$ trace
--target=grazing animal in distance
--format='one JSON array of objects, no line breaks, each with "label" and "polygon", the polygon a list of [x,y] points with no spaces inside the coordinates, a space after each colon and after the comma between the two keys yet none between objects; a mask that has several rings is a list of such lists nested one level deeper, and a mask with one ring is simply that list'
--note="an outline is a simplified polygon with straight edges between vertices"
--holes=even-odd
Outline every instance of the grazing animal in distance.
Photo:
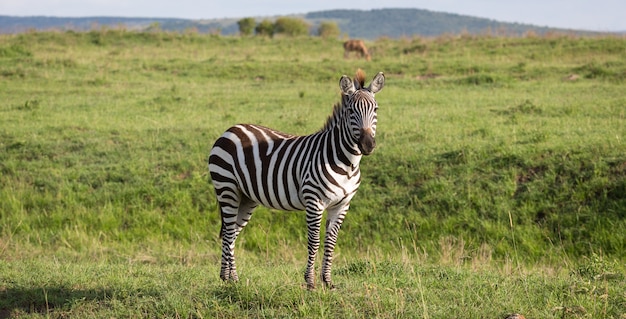
[{"label": "grazing animal in distance", "polygon": [[365,87],[365,74],[359,69],[354,80],[344,75],[340,79],[339,84],[342,95],[341,102],[336,104],[324,127],[318,132],[304,136],[296,136],[254,124],[239,124],[230,128],[218,138],[210,152],[208,163],[210,173],[217,199],[221,218],[222,255],[220,277],[224,281],[238,281],[235,262],[234,249],[237,237],[250,220],[253,210],[260,204],[273,209],[289,211],[306,211],[308,258],[304,278],[309,289],[315,288],[314,265],[320,242],[320,231],[323,212],[327,211],[321,278],[326,287],[332,287],[331,276],[332,257],[339,230],[349,208],[350,203],[361,182],[360,163],[362,156],[371,154],[374,150],[378,107],[375,96],[384,86],[384,76],[381,71],[374,77],[370,85]]},{"label": "grazing animal in distance", "polygon": [[344,58],[348,58],[350,51],[354,51],[360,54],[360,57],[364,57],[367,61],[371,61],[371,56],[368,51],[366,47],[364,42],[361,40],[357,40],[353,39],[351,40],[345,41],[343,45],[344,47]]}]

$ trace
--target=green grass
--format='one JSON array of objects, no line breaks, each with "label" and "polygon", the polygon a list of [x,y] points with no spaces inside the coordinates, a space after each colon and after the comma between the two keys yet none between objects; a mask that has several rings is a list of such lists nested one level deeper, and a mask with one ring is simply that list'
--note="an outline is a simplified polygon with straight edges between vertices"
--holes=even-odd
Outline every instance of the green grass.
[{"label": "green grass", "polygon": [[[399,318],[492,317],[499,318],[511,313],[521,313],[530,318],[621,318],[626,301],[623,295],[623,276],[609,271],[614,267],[597,257],[568,272],[566,268],[522,270],[509,262],[494,267],[483,262],[461,265],[451,257],[436,265],[424,265],[405,250],[402,257],[389,259],[378,255],[366,255],[343,261],[334,273],[340,284],[337,290],[307,290],[301,280],[301,271],[283,260],[282,254],[272,256],[278,259],[267,260],[243,252],[239,269],[246,269],[237,285],[219,281],[217,260],[210,258],[210,264],[177,257],[156,261],[145,256],[127,261],[106,260],[87,262],[83,260],[54,260],[44,257],[0,263],[0,278],[5,282],[0,301],[3,316],[62,317],[167,317],[202,318],[258,317],[262,318],[291,317]],[[452,256],[461,251],[451,250]]]},{"label": "green grass", "polygon": [[[517,311],[529,318],[621,318],[625,315],[626,227],[626,96],[623,92],[626,75],[626,41],[619,37],[580,38],[556,35],[518,38],[459,36],[431,38],[381,39],[368,43],[373,61],[344,60],[341,41],[312,38],[248,38],[166,33],[138,33],[121,30],[106,30],[81,33],[33,33],[0,36],[0,311],[0,316],[101,317],[500,317]],[[340,232],[334,274],[339,291],[302,290],[306,248],[304,213],[285,213],[259,208],[237,242],[240,284],[222,284],[218,278],[220,253],[218,213],[205,162],[212,143],[226,128],[238,122],[257,123],[300,135],[320,130],[339,96],[338,81],[342,74],[352,75],[361,66],[370,77],[382,70],[387,75],[386,87],[377,97],[379,104],[378,150],[362,161],[363,183]],[[578,80],[565,79],[575,73]]]}]

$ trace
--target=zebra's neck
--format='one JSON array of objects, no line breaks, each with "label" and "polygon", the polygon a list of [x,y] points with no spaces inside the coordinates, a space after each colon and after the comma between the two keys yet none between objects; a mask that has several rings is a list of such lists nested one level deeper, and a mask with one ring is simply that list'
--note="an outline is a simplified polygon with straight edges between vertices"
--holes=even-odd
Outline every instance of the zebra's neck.
[{"label": "zebra's neck", "polygon": [[323,148],[322,152],[324,156],[330,163],[347,171],[351,175],[358,170],[362,155],[357,145],[357,140],[352,137],[349,119],[345,106],[347,102],[347,97],[343,96],[341,102],[334,105],[333,113],[328,119],[323,129],[314,135],[320,136],[327,143],[321,143],[320,147]]},{"label": "zebra's neck", "polygon": [[332,164],[343,169],[350,175],[352,175],[359,170],[359,166],[362,155],[357,146],[357,141],[351,136],[348,120],[349,119],[345,118],[341,120],[341,124],[335,126],[332,130],[325,132],[325,138],[326,142],[324,148],[324,153],[326,153],[327,160]]}]

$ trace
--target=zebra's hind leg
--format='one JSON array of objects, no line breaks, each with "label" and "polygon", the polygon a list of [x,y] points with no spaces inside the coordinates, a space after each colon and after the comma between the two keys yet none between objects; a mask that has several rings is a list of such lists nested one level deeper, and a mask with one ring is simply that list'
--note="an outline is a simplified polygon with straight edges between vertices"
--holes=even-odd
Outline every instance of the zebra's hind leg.
[{"label": "zebra's hind leg", "polygon": [[322,281],[327,288],[334,288],[331,278],[331,271],[334,248],[335,248],[339,230],[342,224],[349,207],[348,205],[329,209],[328,210],[326,225],[326,231],[324,243],[324,254],[322,264],[322,268],[321,277]]},{"label": "zebra's hind leg", "polygon": [[236,265],[234,253],[235,242],[239,234],[249,221],[253,210],[258,205],[244,196],[240,198],[236,206],[231,202],[227,205],[220,205],[222,209],[222,261],[220,274],[220,278],[225,281],[238,281],[238,275],[236,269]]},{"label": "zebra's hind leg", "polygon": [[234,246],[237,235],[236,228],[236,211],[239,207],[233,207],[231,203],[227,204],[220,202],[222,225],[221,229],[222,247],[222,258],[221,263],[220,278],[225,281],[231,280],[235,281],[238,280],[234,264]]},{"label": "zebra's hind leg", "polygon": [[320,231],[322,215],[323,211],[311,210],[307,209],[306,214],[306,218],[308,233],[308,257],[307,264],[304,276],[307,285],[307,289],[315,289],[315,273],[314,266],[317,252],[319,248],[320,244]]}]

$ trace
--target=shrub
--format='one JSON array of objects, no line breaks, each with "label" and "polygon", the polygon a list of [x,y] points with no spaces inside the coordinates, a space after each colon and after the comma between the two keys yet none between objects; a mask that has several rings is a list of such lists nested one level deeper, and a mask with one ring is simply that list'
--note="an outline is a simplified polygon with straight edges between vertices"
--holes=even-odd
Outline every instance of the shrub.
[{"label": "shrub", "polygon": [[239,31],[241,35],[248,36],[252,34],[255,28],[256,24],[256,22],[254,18],[244,18],[240,20],[237,23],[239,27]]},{"label": "shrub", "polygon": [[255,29],[256,34],[259,35],[265,35],[271,37],[273,36],[275,31],[275,27],[273,23],[268,20],[264,20],[258,24]]},{"label": "shrub", "polygon": [[284,34],[288,36],[296,36],[307,35],[309,32],[309,26],[304,20],[295,18],[281,17],[276,20],[274,27],[275,33],[279,33]]},{"label": "shrub", "polygon": [[337,38],[340,34],[340,29],[337,24],[337,23],[329,21],[323,21],[325,22],[321,22],[320,26],[319,26],[317,31],[318,35],[319,36],[323,38]]}]

